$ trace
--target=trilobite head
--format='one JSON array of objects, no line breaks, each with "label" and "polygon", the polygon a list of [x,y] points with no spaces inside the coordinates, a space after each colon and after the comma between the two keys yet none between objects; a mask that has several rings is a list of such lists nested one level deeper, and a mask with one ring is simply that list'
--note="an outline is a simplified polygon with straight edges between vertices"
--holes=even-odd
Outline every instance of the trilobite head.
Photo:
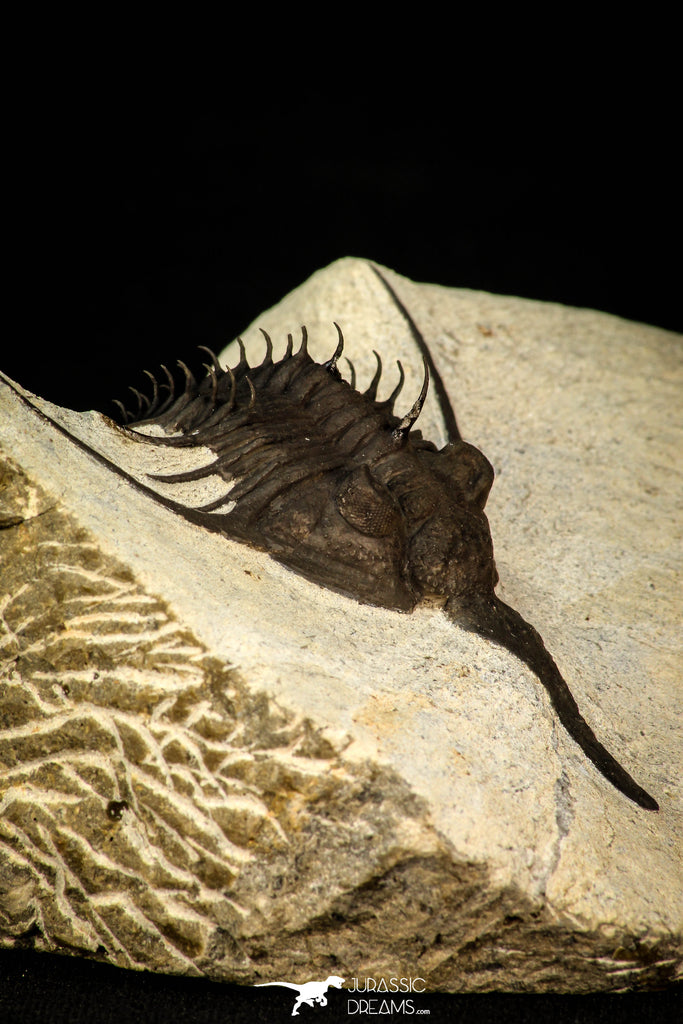
[{"label": "trilobite head", "polygon": [[420,453],[421,487],[408,503],[412,534],[409,547],[409,561],[416,586],[424,596],[440,596],[456,601],[468,602],[475,596],[483,598],[492,597],[498,578],[495,565],[489,525],[483,511],[493,480],[493,470],[489,462],[477,448],[465,442],[457,441],[434,453],[427,451]]}]

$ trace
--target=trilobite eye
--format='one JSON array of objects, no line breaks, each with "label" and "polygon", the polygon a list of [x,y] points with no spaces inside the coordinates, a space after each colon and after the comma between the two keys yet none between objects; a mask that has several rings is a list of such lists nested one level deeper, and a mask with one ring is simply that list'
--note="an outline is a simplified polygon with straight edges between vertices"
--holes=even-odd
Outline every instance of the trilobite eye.
[{"label": "trilobite eye", "polygon": [[336,499],[337,509],[346,522],[360,532],[368,536],[379,537],[390,535],[400,528],[401,516],[387,488],[373,480],[367,466],[362,466],[351,474],[338,493]]}]

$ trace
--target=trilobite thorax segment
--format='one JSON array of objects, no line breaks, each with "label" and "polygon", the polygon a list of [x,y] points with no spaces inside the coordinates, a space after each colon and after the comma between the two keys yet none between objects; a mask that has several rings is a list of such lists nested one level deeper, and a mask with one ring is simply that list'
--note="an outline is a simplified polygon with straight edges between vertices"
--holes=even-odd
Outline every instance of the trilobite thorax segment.
[{"label": "trilobite thorax segment", "polygon": [[[208,447],[216,457],[201,468],[156,478],[169,483],[216,475],[226,481],[225,494],[208,504],[183,510],[193,520],[270,552],[274,557],[316,582],[366,602],[408,610],[428,594],[466,600],[469,593],[492,591],[496,578],[489,529],[483,509],[494,473],[479,450],[459,440],[439,451],[413,428],[428,389],[428,372],[420,396],[408,414],[401,419],[392,411],[404,377],[388,400],[376,401],[381,363],[368,389],[362,393],[342,378],[337,366],[344,342],[339,327],[339,343],[332,359],[319,365],[308,355],[305,330],[299,350],[294,352],[290,335],[284,357],[273,362],[271,341],[266,334],[266,357],[260,365],[250,368],[243,350],[235,369],[222,370],[214,356],[205,376],[199,383],[185,367],[185,390],[176,397],[171,374],[165,402],[157,385],[143,419],[129,425],[153,444]],[[150,437],[145,430],[150,424],[164,429],[166,435]]]}]

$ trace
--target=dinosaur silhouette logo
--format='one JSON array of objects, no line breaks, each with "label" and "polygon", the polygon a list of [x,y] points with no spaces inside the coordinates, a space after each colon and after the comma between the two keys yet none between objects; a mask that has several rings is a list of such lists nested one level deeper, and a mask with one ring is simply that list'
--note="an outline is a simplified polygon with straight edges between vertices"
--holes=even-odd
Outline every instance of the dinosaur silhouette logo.
[{"label": "dinosaur silhouette logo", "polygon": [[316,1003],[321,1006],[327,1006],[326,992],[330,987],[341,988],[345,979],[338,976],[328,976],[325,981],[317,982],[313,981],[298,985],[292,983],[282,982],[263,983],[254,987],[263,987],[276,986],[288,988],[298,993],[292,1012],[292,1016],[298,1015],[299,1008],[304,1004],[314,1007]]}]

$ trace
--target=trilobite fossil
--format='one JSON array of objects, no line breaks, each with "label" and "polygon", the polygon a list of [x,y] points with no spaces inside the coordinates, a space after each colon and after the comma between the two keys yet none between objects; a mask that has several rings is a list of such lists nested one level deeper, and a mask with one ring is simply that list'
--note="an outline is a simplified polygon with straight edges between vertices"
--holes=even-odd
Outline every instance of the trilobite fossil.
[{"label": "trilobite fossil", "polygon": [[[495,473],[482,452],[461,438],[450,402],[427,347],[410,314],[387,281],[373,268],[403,315],[424,358],[424,383],[416,402],[403,418],[393,413],[404,375],[387,401],[376,400],[382,362],[365,393],[357,392],[352,368],[350,382],[343,380],[339,367],[344,338],[337,324],[338,346],[328,362],[316,363],[308,353],[306,330],[296,351],[290,334],[285,354],[274,362],[271,338],[264,332],[267,353],[260,365],[250,366],[240,341],[241,359],[233,369],[222,369],[213,353],[205,376],[198,382],[186,367],[184,389],[177,395],[172,375],[165,369],[167,382],[161,387],[154,377],[151,400],[138,395],[139,409],[131,415],[121,406],[125,430],[148,445],[209,448],[215,457],[199,468],[156,476],[157,481],[173,485],[208,477],[225,480],[224,494],[197,508],[157,494],[158,499],[195,523],[261,549],[311,581],[366,603],[409,612],[425,600],[440,602],[452,620],[508,649],[528,665],[546,688],[562,725],[605,778],[643,809],[658,810],[658,804],[605,749],[583,717],[556,664],[536,630],[494,594],[498,580],[489,525],[484,510]],[[449,441],[440,451],[415,428],[432,376]]]}]

